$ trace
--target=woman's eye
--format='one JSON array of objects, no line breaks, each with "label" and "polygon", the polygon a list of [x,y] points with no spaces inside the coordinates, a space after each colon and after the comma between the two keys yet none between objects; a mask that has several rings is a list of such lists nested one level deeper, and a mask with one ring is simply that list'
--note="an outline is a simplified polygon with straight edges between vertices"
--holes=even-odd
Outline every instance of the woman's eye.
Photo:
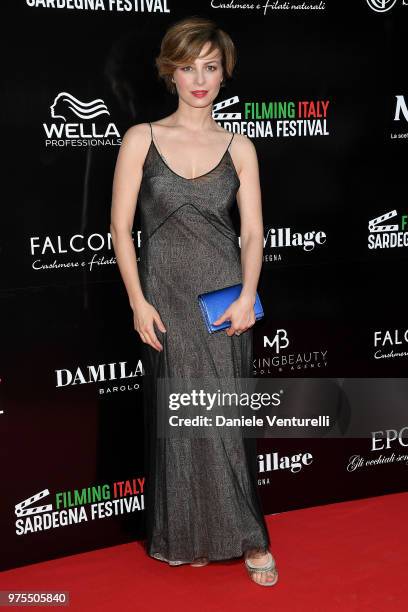
[{"label": "woman's eye", "polygon": [[[211,65],[207,67],[209,68],[211,72],[212,71],[216,70],[216,66],[215,65]],[[190,66],[184,66],[186,67],[181,67],[182,71],[186,71],[190,68],[193,68]]]}]

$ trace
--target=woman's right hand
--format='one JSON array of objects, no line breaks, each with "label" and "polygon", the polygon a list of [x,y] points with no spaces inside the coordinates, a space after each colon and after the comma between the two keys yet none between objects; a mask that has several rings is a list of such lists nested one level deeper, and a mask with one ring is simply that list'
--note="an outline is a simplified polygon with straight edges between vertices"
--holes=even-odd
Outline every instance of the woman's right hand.
[{"label": "woman's right hand", "polygon": [[153,323],[156,322],[157,326],[162,332],[166,332],[166,329],[157,310],[146,299],[142,302],[139,302],[134,309],[134,328],[139,334],[143,342],[148,344],[157,350],[162,351],[163,347],[156,336]]}]

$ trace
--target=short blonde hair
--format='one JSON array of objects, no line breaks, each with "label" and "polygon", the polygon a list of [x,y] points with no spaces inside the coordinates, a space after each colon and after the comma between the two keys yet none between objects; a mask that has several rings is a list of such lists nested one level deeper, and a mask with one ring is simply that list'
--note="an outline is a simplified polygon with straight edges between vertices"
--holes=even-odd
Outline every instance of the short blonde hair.
[{"label": "short blonde hair", "polygon": [[176,88],[171,79],[176,68],[194,61],[199,55],[205,43],[210,42],[209,54],[216,49],[220,51],[222,59],[223,75],[224,81],[231,78],[236,62],[236,51],[234,43],[228,34],[219,28],[216,23],[205,17],[193,16],[182,19],[171,26],[166,32],[161,42],[160,53],[155,60],[159,78],[163,79],[168,90],[172,93],[176,94]]}]

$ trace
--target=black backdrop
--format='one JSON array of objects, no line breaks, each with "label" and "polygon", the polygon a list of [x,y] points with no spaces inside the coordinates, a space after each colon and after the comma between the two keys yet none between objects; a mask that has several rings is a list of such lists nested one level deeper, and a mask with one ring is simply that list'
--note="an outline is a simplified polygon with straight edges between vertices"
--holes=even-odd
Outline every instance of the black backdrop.
[{"label": "black backdrop", "polygon": [[[3,569],[142,538],[144,509],[142,411],[143,373],[138,336],[132,326],[132,315],[116,264],[109,234],[112,177],[122,134],[130,125],[162,117],[175,110],[176,98],[167,93],[156,75],[154,60],[167,25],[192,13],[211,17],[230,33],[239,51],[234,80],[221,90],[216,102],[229,102],[220,112],[237,116],[218,120],[225,128],[248,134],[256,146],[260,165],[265,229],[265,258],[259,288],[267,317],[254,328],[254,375],[260,377],[405,377],[406,355],[378,358],[379,354],[407,350],[405,284],[407,245],[405,178],[408,94],[404,62],[408,11],[407,1],[270,2],[270,6],[212,2],[110,2],[14,0],[3,4],[8,23],[3,33],[3,198],[1,232],[1,430],[2,500],[0,513]],[[312,461],[298,470],[285,467],[261,473],[259,482],[265,513],[406,490],[406,461],[381,464],[353,471],[346,469],[353,454],[369,459],[405,451],[401,447],[373,453],[370,438],[325,440],[314,439],[258,440],[259,459],[310,453]],[[272,102],[308,109],[307,118],[295,113],[292,133],[278,132],[289,120],[266,115]],[[369,221],[395,210],[396,215],[383,223],[399,225],[397,231],[370,233]],[[380,241],[399,234],[404,246],[369,249],[369,236]],[[294,244],[272,243],[280,227],[284,236],[299,234]],[[140,236],[137,213],[134,231],[136,249]]]}]

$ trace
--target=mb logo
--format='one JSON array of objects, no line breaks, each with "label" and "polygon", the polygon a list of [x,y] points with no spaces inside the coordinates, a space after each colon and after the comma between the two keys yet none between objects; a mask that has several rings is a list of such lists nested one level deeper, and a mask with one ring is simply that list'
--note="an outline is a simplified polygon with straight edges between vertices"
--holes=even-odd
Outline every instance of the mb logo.
[{"label": "mb logo", "polygon": [[269,337],[264,335],[264,340],[263,344],[264,348],[269,347],[274,348],[276,353],[278,353],[289,345],[289,339],[288,341],[287,331],[284,329],[277,329],[274,337],[270,341]]}]

